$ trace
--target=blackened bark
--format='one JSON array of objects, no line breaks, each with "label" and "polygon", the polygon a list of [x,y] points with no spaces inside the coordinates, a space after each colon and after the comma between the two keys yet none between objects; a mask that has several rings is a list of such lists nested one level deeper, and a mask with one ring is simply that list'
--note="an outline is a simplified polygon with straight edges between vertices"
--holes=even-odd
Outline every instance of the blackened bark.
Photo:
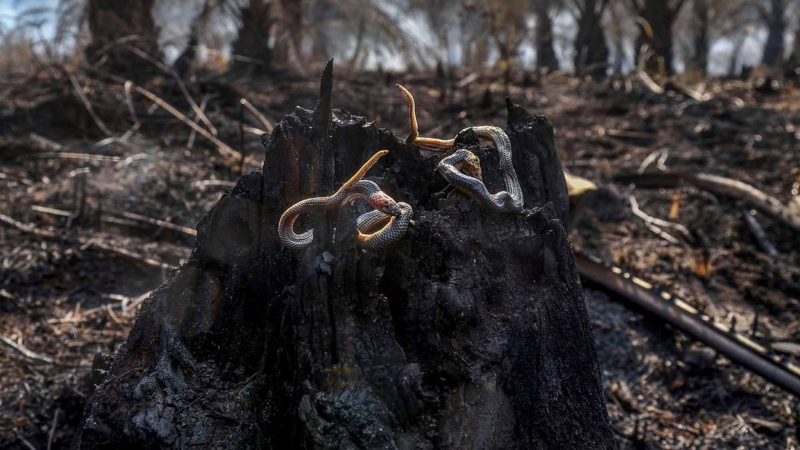
[{"label": "blackened bark", "polygon": [[800,16],[798,16],[795,32],[792,52],[786,64],[788,72],[794,76],[800,76]]},{"label": "blackened bark", "polygon": [[275,41],[273,51],[273,64],[276,68],[284,70],[290,69],[298,73],[303,73],[303,68],[300,60],[302,47],[302,39],[304,27],[304,3],[300,0],[269,0],[274,2],[279,11],[275,33]]},{"label": "blackened bark", "polygon": [[[416,149],[361,117],[330,109],[330,81],[327,77],[315,112],[300,109],[285,118],[270,135],[263,171],[244,176],[199,224],[197,244],[190,260],[146,302],[129,337],[87,407],[79,448],[205,447],[210,448],[351,448],[448,449],[615,448],[606,411],[595,352],[574,261],[564,229],[566,188],[552,141],[553,131],[546,119],[530,117],[520,106],[510,105],[509,126],[517,172],[521,173],[527,207],[521,214],[493,214],[484,211],[457,192],[441,193],[447,184],[435,173],[436,158],[423,158]],[[391,151],[370,174],[389,195],[413,205],[415,223],[401,242],[384,252],[364,252],[356,247],[353,226],[356,210],[344,206],[336,215],[304,219],[318,231],[311,247],[298,253],[281,247],[275,232],[279,216],[292,202],[329,189],[320,177],[306,178],[331,163],[337,187],[369,157],[382,147]],[[502,184],[494,149],[479,149],[473,133],[459,135],[459,144],[478,152],[484,164],[484,177],[491,190]]]},{"label": "blackened bark", "polygon": [[564,223],[568,223],[569,199],[566,183],[561,166],[559,157],[555,146],[553,126],[545,116],[532,116],[523,108],[512,103],[510,99],[506,98],[509,115],[509,136],[513,149],[524,149],[524,151],[516,151],[512,153],[515,169],[520,179],[526,205],[539,205],[547,203],[551,203],[556,216]]},{"label": "blackened bark", "polygon": [[574,59],[574,67],[578,73],[588,73],[594,78],[602,78],[607,74],[609,54],[610,54],[601,22],[603,14],[608,3],[607,0],[576,0],[576,4],[578,12],[576,19],[578,30],[574,45],[575,52]]},{"label": "blackened bark", "polygon": [[762,62],[764,65],[772,67],[780,67],[783,59],[784,47],[784,36],[787,26],[785,12],[787,7],[785,0],[769,0],[770,9],[761,8],[760,11],[768,29],[768,35],[764,47]]},{"label": "blackened bark", "polygon": [[238,71],[245,70],[270,70],[272,61],[273,51],[269,44],[274,22],[271,16],[272,1],[264,0],[250,0],[240,8],[240,15],[241,25],[232,47],[233,57],[233,68]]},{"label": "blackened bark", "polygon": [[554,48],[553,23],[550,14],[552,5],[550,0],[544,0],[535,2],[536,22],[536,52],[537,58],[536,63],[537,69],[549,72],[559,70],[559,63]]},{"label": "blackened bark", "polygon": [[672,22],[669,16],[669,10],[667,4],[667,0],[645,0],[645,6],[642,10],[642,17],[650,24],[652,31],[652,47],[656,55],[662,62],[668,73],[672,73],[673,44],[672,35]]},{"label": "blackened bark", "polygon": [[693,68],[702,74],[707,74],[708,57],[710,46],[709,32],[710,24],[710,10],[709,0],[693,0],[693,7],[694,34],[693,45],[693,53],[691,63]]},{"label": "blackened bark", "polygon": [[665,71],[670,74],[674,72],[673,61],[673,42],[672,29],[676,18],[685,3],[685,0],[631,0],[636,12],[644,22],[640,24],[642,31],[637,39],[637,59],[642,56],[638,51],[645,42],[650,46],[655,56],[647,61],[645,67],[650,72],[658,72]]},{"label": "blackened bark", "polygon": [[162,57],[158,43],[158,30],[152,17],[152,9],[156,0],[129,1],[125,0],[89,0],[86,4],[86,15],[91,36],[91,40],[86,49],[86,55],[91,63],[102,62],[110,70],[132,75],[152,73],[154,70],[143,70],[142,59],[130,51],[130,47],[134,47],[158,59]]}]

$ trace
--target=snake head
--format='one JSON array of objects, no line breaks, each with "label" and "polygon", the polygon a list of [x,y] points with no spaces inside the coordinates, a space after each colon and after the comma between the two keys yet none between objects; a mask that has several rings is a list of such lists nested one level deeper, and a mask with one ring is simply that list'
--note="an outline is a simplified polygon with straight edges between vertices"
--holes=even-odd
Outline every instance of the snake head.
[{"label": "snake head", "polygon": [[373,208],[391,216],[399,217],[402,213],[401,209],[391,197],[381,191],[379,191],[369,196],[368,201]]}]

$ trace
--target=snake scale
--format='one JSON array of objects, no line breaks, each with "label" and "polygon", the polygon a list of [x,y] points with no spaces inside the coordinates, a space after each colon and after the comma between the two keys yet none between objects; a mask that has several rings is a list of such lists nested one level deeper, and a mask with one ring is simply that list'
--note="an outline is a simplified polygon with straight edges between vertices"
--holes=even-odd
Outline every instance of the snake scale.
[{"label": "snake scale", "polygon": [[[328,210],[340,207],[343,202],[353,203],[357,199],[365,199],[375,210],[361,215],[357,220],[358,240],[360,246],[370,250],[379,250],[400,239],[406,233],[413,211],[407,203],[398,203],[382,191],[378,185],[371,181],[362,179],[378,160],[387,154],[389,150],[382,150],[373,155],[359,170],[332,195],[305,199],[291,206],[281,215],[278,225],[278,235],[281,242],[290,249],[301,250],[311,245],[314,238],[312,229],[299,234],[294,232],[294,224],[300,215],[319,209]],[[375,230],[376,225],[383,225],[380,229]]]},{"label": "snake scale", "polygon": [[[507,134],[501,128],[492,126],[475,126],[462,131],[471,129],[481,140],[492,142],[499,154],[500,168],[506,189],[491,195],[481,179],[473,175],[480,173],[479,158],[470,151],[463,149],[458,150],[442,159],[439,163],[437,169],[444,178],[455,188],[477,201],[487,209],[498,212],[517,212],[523,209],[524,203],[522,191],[512,160],[511,144]],[[445,140],[418,136],[418,125],[416,117],[415,102],[411,93],[403,85],[396,84],[406,97],[409,106],[408,113],[411,126],[411,139],[414,144],[431,149],[442,151],[452,150],[455,146],[455,139]],[[464,173],[465,168],[469,169],[470,174]]]}]

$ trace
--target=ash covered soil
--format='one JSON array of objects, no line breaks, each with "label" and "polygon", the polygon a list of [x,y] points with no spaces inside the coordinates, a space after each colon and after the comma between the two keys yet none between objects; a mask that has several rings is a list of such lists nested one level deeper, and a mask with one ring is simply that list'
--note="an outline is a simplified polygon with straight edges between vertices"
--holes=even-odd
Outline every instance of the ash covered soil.
[{"label": "ash covered soil", "polygon": [[[191,229],[238,177],[257,166],[226,159],[205,139],[122,83],[100,74],[76,73],[75,79],[93,110],[91,115],[67,76],[46,71],[7,77],[0,90],[0,184],[0,412],[0,449],[67,447],[75,435],[86,399],[101,374],[90,371],[94,358],[113,353],[125,339],[143,298],[192,252]],[[677,294],[719,322],[763,342],[800,343],[800,235],[763,215],[756,216],[780,254],[770,258],[759,249],[742,217],[745,205],[692,188],[646,190],[613,183],[614,174],[635,172],[648,161],[651,170],[660,163],[672,170],[713,173],[745,181],[787,203],[800,187],[800,90],[791,82],[766,79],[711,81],[701,86],[705,99],[693,98],[680,88],[654,94],[635,78],[617,78],[600,84],[559,74],[514,85],[507,92],[515,102],[552,120],[564,168],[608,188],[611,194],[591,208],[570,234],[574,247],[599,256]],[[585,284],[586,299],[600,360],[609,413],[622,447],[696,447],[797,448],[799,435],[798,400],[658,321],[624,307],[611,294]],[[373,75],[336,81],[333,106],[363,115],[400,135],[407,133],[406,104],[393,82],[401,82],[416,94],[421,135],[449,138],[468,125],[505,125],[504,86],[479,77],[448,90],[431,75],[399,76]],[[196,101],[206,100],[206,113],[222,141],[262,162],[263,148],[247,127],[264,127],[239,106],[239,97],[246,97],[275,124],[296,105],[312,108],[317,95],[317,80],[208,79],[188,85]],[[647,214],[680,223],[702,237],[711,265],[710,275],[697,271],[703,251],[682,243],[673,244],[656,235],[630,210],[630,195]],[[142,85],[194,119],[185,98],[170,78],[156,78]],[[176,229],[146,218],[162,220],[188,229]]]}]

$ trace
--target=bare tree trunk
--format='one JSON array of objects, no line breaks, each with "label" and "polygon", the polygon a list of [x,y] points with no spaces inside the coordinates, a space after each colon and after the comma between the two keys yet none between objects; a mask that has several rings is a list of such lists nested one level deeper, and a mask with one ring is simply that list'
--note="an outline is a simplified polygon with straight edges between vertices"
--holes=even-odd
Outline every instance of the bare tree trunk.
[{"label": "bare tree trunk", "polygon": [[674,73],[673,62],[673,41],[672,30],[675,19],[685,3],[685,0],[676,0],[672,1],[666,0],[631,0],[636,12],[644,22],[641,26],[643,31],[637,42],[642,43],[642,39],[650,45],[655,57],[647,61],[646,67],[647,71],[656,72],[665,71],[669,74]]},{"label": "bare tree trunk", "polygon": [[[284,119],[271,134],[263,170],[242,177],[200,223],[194,256],[145,302],[131,334],[88,404],[78,448],[98,448],[455,449],[615,448],[578,275],[564,228],[568,206],[565,182],[549,122],[509,103],[508,127],[514,158],[528,208],[518,214],[489,214],[457,192],[444,196],[445,181],[434,174],[436,159],[422,157],[415,148],[363,118],[339,110],[333,116],[330,101],[332,80],[328,72],[315,111],[299,109]],[[392,197],[414,205],[415,221],[402,241],[382,252],[365,252],[357,247],[353,229],[356,208],[344,207],[332,214],[303,218],[315,231],[312,246],[299,252],[283,248],[275,235],[279,216],[290,204],[309,196],[329,194],[378,149],[391,151],[370,173]],[[481,149],[473,132],[458,136],[458,146],[475,150],[484,162],[484,180],[491,185],[503,182],[494,149]]]},{"label": "bare tree trunk", "polygon": [[553,24],[551,15],[551,0],[540,0],[535,3],[536,13],[536,51],[537,59],[536,66],[538,70],[549,71],[559,70],[559,63],[554,48]]},{"label": "bare tree trunk", "polygon": [[158,59],[162,57],[158,43],[158,31],[151,14],[155,0],[128,1],[124,0],[87,0],[86,9],[91,40],[86,49],[86,53],[90,62],[104,61],[105,66],[113,70],[133,75],[145,72],[153,72],[143,70],[142,60],[131,52],[128,46],[135,47]]},{"label": "bare tree trunk", "polygon": [[270,38],[273,26],[273,20],[271,16],[271,9],[272,5],[269,1],[259,0],[249,0],[248,4],[240,9],[241,26],[232,47],[233,55],[233,70],[252,69],[270,70],[272,64],[272,50],[269,45]]},{"label": "bare tree trunk", "polygon": [[355,46],[354,47],[353,52],[348,62],[349,70],[354,71],[361,67],[356,64],[360,61],[361,54],[363,47],[364,37],[366,25],[366,18],[362,14],[358,21],[358,30],[356,36]]},{"label": "bare tree trunk", "polygon": [[782,64],[784,49],[784,37],[787,25],[785,13],[786,5],[785,0],[770,0],[770,8],[768,12],[764,7],[760,10],[768,29],[768,34],[763,53],[762,64],[772,67],[778,67]]},{"label": "bare tree trunk", "polygon": [[[620,12],[617,8],[615,3],[610,2],[608,12],[610,16],[609,25],[607,30],[609,34],[612,46],[614,50],[614,57],[611,65],[612,73],[618,74],[622,72],[626,58],[625,47],[624,43],[626,34],[621,24],[620,16]],[[636,55],[634,55],[634,65],[635,61]]]},{"label": "bare tree trunk", "polygon": [[304,72],[301,59],[303,29],[304,25],[303,20],[303,2],[300,0],[276,0],[279,8],[276,35],[273,52],[273,65],[286,69],[290,69],[297,73]]},{"label": "bare tree trunk", "polygon": [[693,68],[703,74],[707,73],[709,47],[710,47],[709,38],[710,15],[709,10],[709,0],[694,0],[693,3],[694,38],[693,43],[693,53],[691,63]]},{"label": "bare tree trunk", "polygon": [[800,75],[800,14],[797,21],[797,27],[795,31],[792,54],[787,62],[787,69],[795,75]]},{"label": "bare tree trunk", "polygon": [[575,52],[574,61],[575,70],[579,73],[589,72],[594,78],[601,78],[605,76],[608,68],[609,50],[601,22],[605,8],[608,2],[604,0],[578,0],[576,4],[580,15],[575,18],[578,25],[578,30],[574,45]]},{"label": "bare tree trunk", "polygon": [[741,53],[742,48],[747,37],[747,33],[740,33],[734,42],[733,48],[731,54],[731,58],[729,62],[728,71],[728,76],[736,76],[736,70],[739,64],[739,57]]},{"label": "bare tree trunk", "polygon": [[644,7],[641,16],[646,20],[650,27],[652,33],[651,40],[652,48],[657,58],[661,60],[657,63],[666,68],[668,73],[672,73],[673,44],[672,33],[672,22],[669,16],[669,9],[667,4],[667,0],[645,0]]}]

